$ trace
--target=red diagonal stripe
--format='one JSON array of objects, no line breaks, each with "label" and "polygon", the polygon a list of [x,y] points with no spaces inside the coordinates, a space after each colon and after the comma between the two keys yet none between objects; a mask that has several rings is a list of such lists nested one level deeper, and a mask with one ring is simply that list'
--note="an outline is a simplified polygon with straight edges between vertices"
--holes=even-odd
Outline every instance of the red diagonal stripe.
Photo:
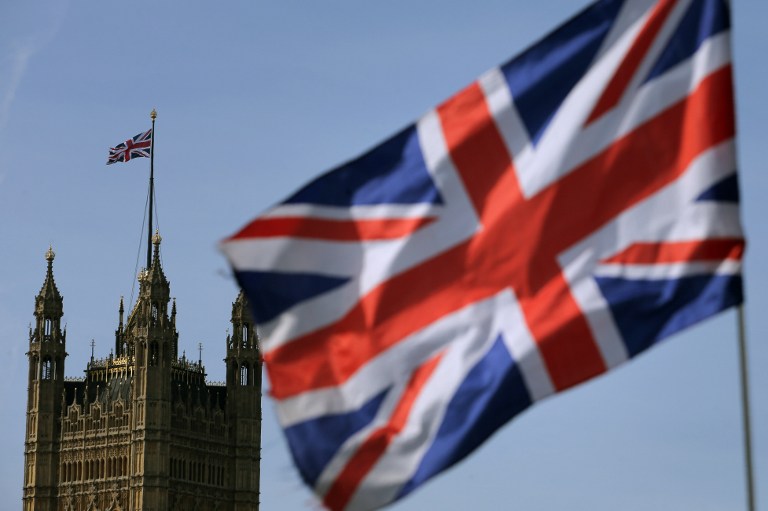
[{"label": "red diagonal stripe", "polygon": [[695,261],[741,260],[745,244],[743,239],[737,238],[728,238],[724,239],[709,239],[693,241],[653,243],[637,243],[632,245],[625,250],[600,262],[606,264],[652,264],[675,263]]},{"label": "red diagonal stripe", "polygon": [[440,254],[426,263],[393,277],[367,294],[339,321],[298,338],[265,354],[265,362],[272,384],[272,395],[278,400],[309,390],[341,384],[372,359],[410,335],[439,320],[451,312],[488,297],[496,288],[464,287],[459,280],[461,275],[469,275],[480,270],[463,267],[468,257],[466,244]]},{"label": "red diagonal stripe", "polygon": [[[547,225],[546,237],[535,231],[532,235],[540,237],[546,253],[557,253],[579,241],[626,210],[650,196],[680,177],[697,157],[709,149],[733,138],[735,134],[731,66],[727,65],[703,79],[690,95],[637,128],[533,198],[527,217],[531,226]],[[599,202],[599,207],[590,206]]]},{"label": "red diagonal stripe", "polygon": [[661,0],[656,6],[644,25],[630,49],[595,106],[586,123],[588,125],[617,105],[625,93],[627,88],[657,35],[675,4],[675,0]]},{"label": "red diagonal stripe", "polygon": [[357,241],[400,238],[410,235],[435,221],[435,217],[385,219],[340,220],[309,218],[283,217],[281,218],[265,218],[254,221],[229,239],[283,237],[310,238],[333,241]]},{"label": "red diagonal stripe", "polygon": [[438,365],[442,355],[438,355],[425,363],[415,370],[387,424],[373,431],[370,435],[362,444],[335,480],[324,499],[324,505],[334,511],[343,509],[347,505],[362,481],[383,455],[391,442],[403,429],[413,406],[422,389]]}]

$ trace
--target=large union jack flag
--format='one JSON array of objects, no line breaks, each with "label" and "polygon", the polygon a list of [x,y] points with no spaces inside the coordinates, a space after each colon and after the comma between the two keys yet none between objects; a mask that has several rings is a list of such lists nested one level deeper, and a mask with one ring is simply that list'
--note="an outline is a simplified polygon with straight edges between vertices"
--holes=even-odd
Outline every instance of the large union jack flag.
[{"label": "large union jack flag", "polygon": [[374,509],[400,498],[442,470],[462,459],[507,421],[541,399],[608,371],[680,330],[742,301],[740,266],[744,246],[738,207],[728,5],[724,0],[605,0],[596,2],[517,57],[491,71],[399,133],[362,156],[319,177],[221,244],[250,300],[262,334],[265,361],[280,420],[301,476],[329,509]]},{"label": "large union jack flag", "polygon": [[153,130],[151,129],[143,133],[139,134],[116,146],[110,149],[108,157],[107,165],[119,162],[127,162],[134,158],[141,157],[150,157],[152,148],[152,136]]}]

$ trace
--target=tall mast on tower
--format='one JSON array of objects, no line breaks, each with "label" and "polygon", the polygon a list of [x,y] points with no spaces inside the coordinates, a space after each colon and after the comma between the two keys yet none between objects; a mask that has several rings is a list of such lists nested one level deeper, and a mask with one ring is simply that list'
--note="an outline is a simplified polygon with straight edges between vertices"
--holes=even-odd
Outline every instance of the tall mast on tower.
[{"label": "tall mast on tower", "polygon": [[154,156],[155,128],[155,122],[157,115],[157,111],[153,108],[150,115],[152,122],[152,132],[150,158],[149,200],[149,219],[147,233],[147,263],[146,268],[149,269],[151,265],[152,257],[152,241],[153,219],[154,180],[154,166],[153,168]]}]

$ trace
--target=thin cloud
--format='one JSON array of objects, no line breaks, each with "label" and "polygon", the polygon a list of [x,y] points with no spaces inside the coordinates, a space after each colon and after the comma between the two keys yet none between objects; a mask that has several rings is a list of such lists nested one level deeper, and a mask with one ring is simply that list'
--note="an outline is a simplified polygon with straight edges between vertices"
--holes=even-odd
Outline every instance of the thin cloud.
[{"label": "thin cloud", "polygon": [[26,71],[31,56],[35,53],[35,49],[33,45],[27,44],[18,46],[9,59],[9,72],[5,74],[8,78],[0,100],[0,129],[4,129],[8,121],[11,106],[13,103],[19,86]]},{"label": "thin cloud", "polygon": [[0,131],[4,130],[9,121],[12,106],[32,56],[46,46],[57,34],[65,17],[70,2],[50,2],[43,10],[49,14],[42,18],[36,18],[35,29],[29,34],[12,42],[9,54],[5,56],[0,67],[0,75],[7,77],[0,84]]},{"label": "thin cloud", "polygon": [[[0,135],[4,134],[6,126],[10,123],[13,105],[32,57],[49,43],[59,31],[62,25],[69,7],[69,1],[54,1],[38,7],[40,12],[45,14],[34,17],[34,23],[28,23],[29,29],[25,31],[25,22],[17,23],[17,27],[20,31],[21,35],[14,37],[9,34],[10,39],[8,44],[2,44],[8,49],[6,55],[0,55],[0,75],[6,79],[0,80]],[[0,186],[4,182],[8,174],[2,152],[0,150]]]}]

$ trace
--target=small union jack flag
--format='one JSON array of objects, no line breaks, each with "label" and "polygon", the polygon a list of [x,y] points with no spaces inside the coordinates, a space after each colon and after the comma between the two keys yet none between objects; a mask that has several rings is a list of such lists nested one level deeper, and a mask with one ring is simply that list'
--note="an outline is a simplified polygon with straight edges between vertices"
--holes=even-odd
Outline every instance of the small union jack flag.
[{"label": "small union jack flag", "polygon": [[107,165],[119,162],[127,162],[134,158],[143,157],[150,157],[152,146],[152,129],[140,134],[139,134],[124,142],[110,149]]},{"label": "small union jack flag", "polygon": [[491,71],[370,152],[316,179],[222,243],[259,324],[265,365],[289,447],[303,479],[331,510],[367,510],[387,505],[468,455],[506,422],[540,400],[613,369],[679,331],[742,301],[741,260],[745,245],[740,224],[735,149],[729,9],[727,0],[599,0],[523,53]]}]

